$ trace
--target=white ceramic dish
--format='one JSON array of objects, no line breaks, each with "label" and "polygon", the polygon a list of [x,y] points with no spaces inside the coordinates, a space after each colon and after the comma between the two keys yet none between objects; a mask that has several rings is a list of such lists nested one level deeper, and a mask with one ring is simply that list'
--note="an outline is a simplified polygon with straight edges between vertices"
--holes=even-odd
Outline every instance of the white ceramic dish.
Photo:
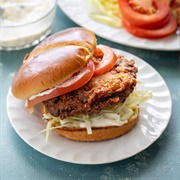
[{"label": "white ceramic dish", "polygon": [[111,140],[106,141],[89,143],[72,141],[60,136],[53,132],[49,137],[47,144],[45,142],[45,133],[38,133],[46,128],[46,122],[42,120],[41,106],[37,105],[33,114],[29,114],[24,107],[24,101],[18,100],[12,95],[10,89],[7,98],[7,109],[10,121],[15,130],[23,140],[33,148],[46,155],[56,159],[68,162],[80,164],[100,164],[114,162],[128,158],[144,150],[145,149],[158,139],[165,129],[170,119],[172,105],[170,93],[166,84],[162,77],[161,77],[157,71],[144,61],[133,55],[123,51],[115,50],[118,54],[124,55],[128,59],[134,59],[139,69],[138,76],[138,80],[143,81],[144,85],[138,85],[139,90],[141,88],[153,91],[153,98],[144,104],[140,112],[140,117],[138,123],[132,131],[121,137]]},{"label": "white ceramic dish", "polygon": [[71,0],[66,0],[62,1],[58,0],[58,4],[62,11],[72,20],[79,25],[86,28],[91,30],[97,35],[113,42],[114,42],[125,45],[139,48],[155,50],[163,50],[167,51],[180,50],[180,46],[179,41],[180,43],[180,37],[177,35],[175,33],[167,37],[155,40],[145,39],[139,38],[134,36],[130,34],[123,28],[114,28],[98,22],[90,18],[88,14],[88,4],[91,0],[83,0],[85,1],[79,0],[75,0],[77,1]]}]

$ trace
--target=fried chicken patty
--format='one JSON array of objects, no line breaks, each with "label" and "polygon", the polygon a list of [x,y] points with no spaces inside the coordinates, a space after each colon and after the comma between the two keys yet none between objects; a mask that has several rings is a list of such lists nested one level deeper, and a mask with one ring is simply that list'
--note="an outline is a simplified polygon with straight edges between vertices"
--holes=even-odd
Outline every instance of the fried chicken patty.
[{"label": "fried chicken patty", "polygon": [[97,113],[104,109],[112,107],[116,105],[125,101],[125,100],[134,89],[136,85],[136,74],[138,70],[134,65],[134,61],[132,60],[128,61],[123,58],[125,57],[119,56],[116,64],[111,71],[105,73],[99,76],[93,78],[87,83],[82,87],[78,89],[63,95],[47,100],[43,102],[48,112],[52,115],[56,117],[60,116],[61,119],[71,116],[82,114],[86,114]]}]

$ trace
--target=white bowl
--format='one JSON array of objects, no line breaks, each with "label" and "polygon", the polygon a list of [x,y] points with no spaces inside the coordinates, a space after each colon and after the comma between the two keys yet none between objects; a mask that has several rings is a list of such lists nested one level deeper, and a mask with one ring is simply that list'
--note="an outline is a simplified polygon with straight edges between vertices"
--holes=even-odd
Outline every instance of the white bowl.
[{"label": "white bowl", "polygon": [[[16,50],[26,48],[33,46],[37,44],[41,41],[46,38],[46,36],[50,34],[53,25],[56,9],[57,0],[39,0],[39,2],[37,1],[33,1],[38,5],[35,10],[34,9],[35,3],[34,5],[32,1],[27,1],[28,3],[32,3],[28,6],[24,6],[25,8],[20,11],[22,7],[22,6],[13,13],[15,14],[11,14],[11,11],[8,12],[10,16],[12,15],[11,19],[15,18],[14,19],[15,23],[13,23],[13,21],[0,24],[0,49],[9,50]],[[24,22],[16,23],[20,18],[19,19],[18,14],[22,13],[21,17],[24,17],[23,10],[25,11],[24,9],[26,9],[28,12],[25,17],[28,17]],[[43,7],[47,9],[44,9],[41,14],[41,10],[43,6],[39,6],[41,5],[36,3],[50,3],[47,5]],[[29,8],[33,9],[35,11],[34,14],[29,15],[28,13],[30,13]],[[22,4],[26,1],[22,0],[21,2]],[[35,13],[35,17],[33,16]]]}]

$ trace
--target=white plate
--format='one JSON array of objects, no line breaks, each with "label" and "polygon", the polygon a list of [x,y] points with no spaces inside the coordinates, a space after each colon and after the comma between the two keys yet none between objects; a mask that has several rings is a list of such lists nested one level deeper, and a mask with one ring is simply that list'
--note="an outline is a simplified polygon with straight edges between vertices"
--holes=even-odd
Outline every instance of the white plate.
[{"label": "white plate", "polygon": [[136,37],[130,34],[123,28],[114,28],[98,22],[94,20],[88,16],[88,10],[87,12],[88,7],[87,7],[90,0],[83,0],[85,1],[79,0],[58,0],[58,4],[62,11],[72,20],[79,25],[93,31],[95,34],[108,40],[121,44],[134,47],[146,49],[159,50],[164,50],[169,51],[176,50],[180,50],[180,44],[179,46],[180,38],[175,33],[167,37],[155,40],[144,39]]},{"label": "white plate", "polygon": [[10,89],[7,98],[7,109],[10,121],[15,130],[24,141],[38,151],[46,155],[56,159],[68,162],[80,164],[100,164],[113,162],[125,159],[138,153],[145,149],[158,139],[165,129],[170,119],[172,105],[170,93],[166,84],[157,71],[144,61],[133,55],[123,51],[115,50],[118,54],[124,55],[128,59],[134,59],[136,65],[139,69],[138,76],[138,80],[145,82],[143,85],[139,85],[138,89],[141,88],[153,91],[153,98],[143,105],[145,106],[140,111],[140,117],[138,123],[132,131],[125,135],[115,139],[106,141],[89,143],[72,141],[60,136],[53,132],[49,137],[48,143],[45,145],[45,133],[38,133],[46,127],[46,122],[42,120],[41,106],[36,106],[33,114],[29,114],[24,107],[24,101],[18,100],[12,95]]}]

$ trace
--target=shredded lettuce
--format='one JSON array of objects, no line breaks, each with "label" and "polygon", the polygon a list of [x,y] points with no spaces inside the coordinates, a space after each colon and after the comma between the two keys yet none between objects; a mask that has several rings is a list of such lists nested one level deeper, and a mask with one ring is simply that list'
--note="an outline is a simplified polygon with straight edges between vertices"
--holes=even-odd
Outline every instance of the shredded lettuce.
[{"label": "shredded lettuce", "polygon": [[[50,119],[47,124],[46,129],[40,132],[46,132],[46,141],[47,141],[52,129],[60,128],[65,127],[75,127],[86,128],[88,134],[92,134],[92,127],[103,127],[104,122],[106,126],[111,125],[120,126],[128,122],[128,119],[133,115],[135,110],[140,107],[139,105],[143,103],[148,101],[152,97],[152,93],[151,91],[143,90],[134,90],[129,96],[124,103],[120,103],[116,106],[112,108],[106,109],[97,114],[87,115],[80,115],[66,118],[66,119],[61,120],[60,117],[55,117],[48,113],[49,114],[44,114],[44,119]],[[54,127],[53,125],[54,123],[58,123],[59,125]]]},{"label": "shredded lettuce", "polygon": [[121,17],[120,9],[117,0],[108,0],[110,1],[104,0],[91,0],[91,5],[89,9],[89,13],[90,17],[98,21],[106,24],[112,26],[116,27],[120,27],[122,26],[120,17]]}]

